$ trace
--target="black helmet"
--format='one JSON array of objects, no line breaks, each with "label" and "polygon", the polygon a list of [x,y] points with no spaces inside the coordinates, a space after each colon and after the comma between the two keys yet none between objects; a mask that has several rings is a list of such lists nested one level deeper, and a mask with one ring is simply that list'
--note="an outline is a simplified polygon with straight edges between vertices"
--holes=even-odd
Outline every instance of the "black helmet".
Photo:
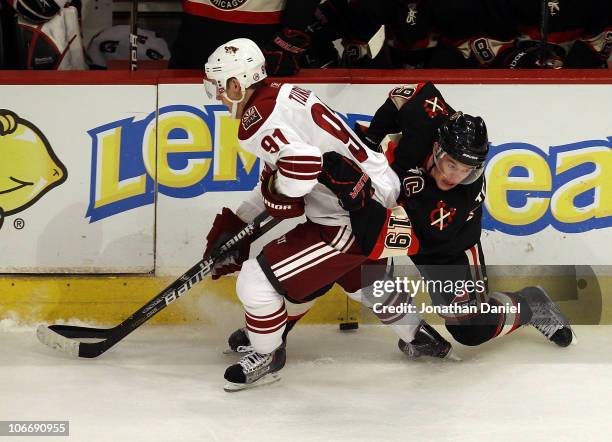
[{"label": "black helmet", "polygon": [[485,162],[489,147],[486,125],[481,117],[474,117],[469,115],[465,115],[461,112],[455,112],[439,129],[439,142],[443,150],[456,160],[467,165],[475,167],[479,167]]},{"label": "black helmet", "polygon": [[440,158],[444,152],[456,160],[474,168],[474,172],[464,180],[462,184],[469,184],[475,181],[482,173],[484,165],[489,149],[489,145],[486,125],[481,117],[474,117],[460,112],[456,112],[446,121],[442,124],[438,130],[438,141],[440,145],[440,151],[435,157],[436,163]]}]

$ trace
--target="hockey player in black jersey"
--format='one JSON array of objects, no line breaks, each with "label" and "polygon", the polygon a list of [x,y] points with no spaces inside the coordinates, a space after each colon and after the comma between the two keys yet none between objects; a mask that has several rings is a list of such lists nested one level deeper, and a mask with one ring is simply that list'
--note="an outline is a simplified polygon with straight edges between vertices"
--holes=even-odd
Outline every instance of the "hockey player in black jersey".
[{"label": "hockey player in black jersey", "polygon": [[[499,335],[510,333],[522,325],[531,324],[557,345],[564,347],[572,342],[573,334],[568,321],[544,290],[538,287],[528,287],[515,293],[489,292],[486,286],[486,272],[483,253],[480,244],[482,209],[486,193],[486,186],[483,172],[489,146],[486,126],[482,118],[463,114],[452,109],[431,82],[392,89],[385,103],[378,109],[368,130],[360,132],[364,141],[374,148],[389,134],[402,133],[398,143],[391,143],[385,152],[402,185],[397,208],[386,208],[371,198],[371,192],[355,191],[364,187],[364,175],[356,164],[344,157],[331,153],[325,154],[323,172],[318,179],[335,193],[343,206],[350,211],[352,229],[364,252],[372,259],[396,255],[409,255],[426,281],[474,282],[471,290],[449,291],[434,289],[429,293],[435,305],[473,307],[470,313],[451,313],[443,315],[448,330],[459,343],[472,346],[481,344]],[[482,310],[484,304],[500,308]]]}]

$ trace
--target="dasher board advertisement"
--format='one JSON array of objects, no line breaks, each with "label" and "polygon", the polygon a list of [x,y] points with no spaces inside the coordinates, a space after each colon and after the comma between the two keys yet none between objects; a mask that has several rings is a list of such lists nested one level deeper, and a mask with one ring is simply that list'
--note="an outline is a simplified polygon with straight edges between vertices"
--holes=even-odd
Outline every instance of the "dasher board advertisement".
[{"label": "dasher board advertisement", "polygon": [[[155,138],[138,139],[121,129],[127,123],[151,128],[155,126],[156,85],[2,85],[0,89],[1,104],[0,117],[0,207],[2,218],[0,233],[0,272],[7,273],[146,273],[154,270],[154,216]],[[139,204],[125,210],[125,195],[138,195]]]}]

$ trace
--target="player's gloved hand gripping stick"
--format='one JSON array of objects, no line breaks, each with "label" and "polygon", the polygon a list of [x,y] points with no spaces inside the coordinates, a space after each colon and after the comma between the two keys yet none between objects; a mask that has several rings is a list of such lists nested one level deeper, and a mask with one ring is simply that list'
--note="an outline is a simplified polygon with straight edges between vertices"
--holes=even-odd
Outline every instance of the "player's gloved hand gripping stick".
[{"label": "player's gloved hand gripping stick", "polygon": [[[112,328],[106,329],[84,327],[65,325],[53,325],[49,326],[41,325],[37,328],[37,337],[42,343],[60,351],[83,358],[93,358],[99,356],[117,343],[168,305],[179,298],[211,272],[216,262],[222,259],[242,241],[246,240],[253,241],[267,232],[279,223],[281,219],[269,218],[268,212],[263,212],[255,218],[256,219],[221,245],[206,259],[202,259],[181,276],[120,324]],[[101,341],[92,343],[77,341],[80,339],[98,339]]]}]

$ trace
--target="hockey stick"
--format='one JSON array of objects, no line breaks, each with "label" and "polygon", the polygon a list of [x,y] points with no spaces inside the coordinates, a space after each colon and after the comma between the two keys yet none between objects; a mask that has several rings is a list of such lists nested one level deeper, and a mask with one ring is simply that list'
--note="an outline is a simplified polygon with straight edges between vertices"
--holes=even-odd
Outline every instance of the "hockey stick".
[{"label": "hockey stick", "polygon": [[130,33],[129,37],[130,59],[130,70],[133,71],[137,70],[137,56],[138,36],[137,32],[138,6],[138,0],[132,0],[132,6],[130,18]]},{"label": "hockey stick", "polygon": [[549,21],[548,0],[541,0],[541,14],[540,31],[539,54],[540,63],[544,62],[545,56],[546,46],[548,41]]},{"label": "hockey stick", "polygon": [[[42,343],[60,351],[83,358],[93,358],[102,354],[171,303],[179,298],[211,272],[216,262],[224,257],[236,246],[248,237],[253,241],[267,232],[282,220],[273,218],[265,222],[268,218],[267,212],[263,212],[251,223],[215,250],[210,258],[201,260],[142,307],[119,325],[109,329],[94,328],[65,325],[53,325],[49,326],[41,325],[37,328],[37,337]],[[87,343],[78,341],[73,338],[87,338],[100,339],[101,341],[93,343]]]}]

